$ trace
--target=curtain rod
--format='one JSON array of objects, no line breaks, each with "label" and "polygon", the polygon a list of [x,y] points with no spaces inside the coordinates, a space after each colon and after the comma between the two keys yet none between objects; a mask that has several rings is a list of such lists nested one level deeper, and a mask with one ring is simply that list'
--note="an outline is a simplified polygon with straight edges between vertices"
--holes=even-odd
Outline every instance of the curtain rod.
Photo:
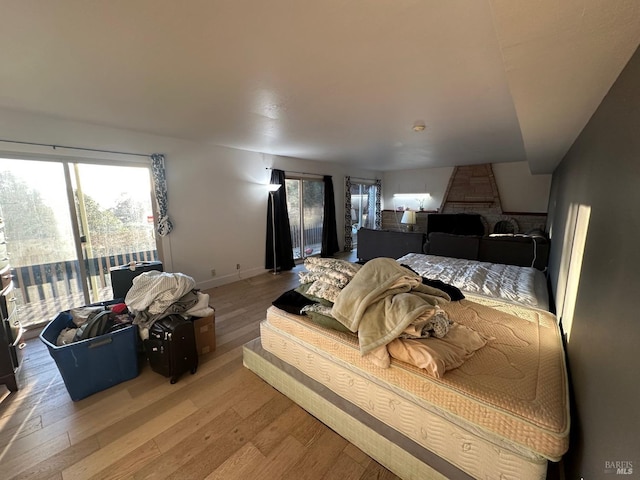
[{"label": "curtain rod", "polygon": [[[312,173],[308,172],[296,171],[288,170],[284,170],[285,173],[292,173],[304,175],[321,176],[325,176],[322,174]],[[273,170],[273,168],[271,167],[265,167],[265,169],[269,170]]]},{"label": "curtain rod", "polygon": [[150,157],[152,155],[146,154],[136,153],[116,151],[96,149],[70,146],[39,143],[31,142],[8,140],[0,139],[0,142],[37,146],[51,147],[53,149],[61,148],[66,149],[86,151],[96,152],[103,153],[118,154],[132,156]]},{"label": "curtain rod", "polygon": [[[305,172],[298,171],[284,170],[285,172],[301,174],[305,175],[309,175],[324,176],[323,174],[320,174]],[[372,178],[356,177],[352,176],[349,178],[352,178],[361,180],[374,181],[379,179],[375,178],[371,179]],[[270,170],[274,169],[271,167],[265,167],[265,169]]]},{"label": "curtain rod", "polygon": [[370,181],[375,181],[380,179],[374,178],[368,178],[360,177],[350,176],[351,179],[365,180]]}]

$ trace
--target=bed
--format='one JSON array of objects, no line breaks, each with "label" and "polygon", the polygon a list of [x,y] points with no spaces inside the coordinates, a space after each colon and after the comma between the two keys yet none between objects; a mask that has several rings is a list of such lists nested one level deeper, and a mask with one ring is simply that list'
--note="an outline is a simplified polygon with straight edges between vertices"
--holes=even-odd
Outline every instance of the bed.
[{"label": "bed", "polygon": [[299,315],[274,306],[269,308],[261,325],[261,337],[244,346],[244,365],[400,477],[408,479],[439,478],[526,478],[545,479],[548,461],[558,461],[568,447],[569,417],[567,378],[560,333],[554,315],[542,309],[483,295],[442,303],[441,308],[460,326],[472,330],[487,339],[485,345],[474,352],[459,366],[438,377],[404,361],[392,357],[387,369],[375,364],[362,354],[361,336],[327,327],[306,315]]}]

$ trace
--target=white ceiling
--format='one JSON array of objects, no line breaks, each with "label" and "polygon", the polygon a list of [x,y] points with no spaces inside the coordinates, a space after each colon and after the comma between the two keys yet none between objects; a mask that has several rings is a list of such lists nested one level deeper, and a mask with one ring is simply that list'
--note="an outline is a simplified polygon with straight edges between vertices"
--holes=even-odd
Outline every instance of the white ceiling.
[{"label": "white ceiling", "polygon": [[[640,0],[355,0],[0,0],[0,107],[285,156],[351,163],[362,168],[385,170],[528,160],[533,173],[550,173],[579,134],[640,42]],[[427,129],[419,134],[411,129],[415,122],[425,122]]]}]

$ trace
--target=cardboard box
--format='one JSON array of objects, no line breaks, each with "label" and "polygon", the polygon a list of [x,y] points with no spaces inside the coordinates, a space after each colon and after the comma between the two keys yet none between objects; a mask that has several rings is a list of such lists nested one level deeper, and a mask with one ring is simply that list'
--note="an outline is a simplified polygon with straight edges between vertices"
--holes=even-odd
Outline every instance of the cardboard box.
[{"label": "cardboard box", "polygon": [[199,355],[203,355],[214,351],[216,347],[215,322],[215,311],[211,316],[205,317],[193,317],[196,345],[197,350]]}]

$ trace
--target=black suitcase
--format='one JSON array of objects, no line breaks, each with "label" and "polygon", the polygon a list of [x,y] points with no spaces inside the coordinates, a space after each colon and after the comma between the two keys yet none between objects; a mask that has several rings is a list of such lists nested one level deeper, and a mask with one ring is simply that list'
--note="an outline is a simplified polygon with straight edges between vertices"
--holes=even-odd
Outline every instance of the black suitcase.
[{"label": "black suitcase", "polygon": [[113,293],[113,298],[125,298],[127,293],[132,286],[134,278],[144,272],[155,270],[162,272],[163,268],[162,262],[158,261],[147,261],[143,262],[137,262],[135,265],[134,270],[131,270],[130,265],[122,265],[109,268]]},{"label": "black suitcase", "polygon": [[170,378],[172,384],[176,383],[180,376],[188,370],[193,374],[197,371],[198,359],[193,322],[179,315],[173,314],[154,322],[149,331],[149,337],[144,342],[144,348],[152,370]]}]

